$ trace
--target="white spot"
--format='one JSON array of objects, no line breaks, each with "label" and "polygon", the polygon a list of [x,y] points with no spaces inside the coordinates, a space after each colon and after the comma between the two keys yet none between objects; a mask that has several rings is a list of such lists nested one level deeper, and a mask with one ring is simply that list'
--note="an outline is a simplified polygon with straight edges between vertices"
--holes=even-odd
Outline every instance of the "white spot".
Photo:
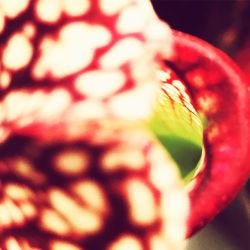
[{"label": "white spot", "polygon": [[132,0],[118,0],[120,1],[114,0],[100,0],[100,4],[101,10],[105,13],[103,14],[109,15],[113,15],[118,13],[119,12],[132,2]]},{"label": "white spot", "polygon": [[6,96],[3,102],[3,109],[6,115],[6,120],[8,120],[10,121],[20,117],[25,109],[26,108],[26,104],[25,100],[29,99],[28,98],[28,94],[26,92],[20,91],[15,91],[17,92],[13,92]]},{"label": "white spot", "polygon": [[61,1],[59,0],[38,0],[36,4],[36,13],[38,17],[41,21],[52,23],[54,23],[58,21],[61,15],[62,10]]},{"label": "white spot", "polygon": [[0,3],[0,8],[6,16],[10,18],[14,18],[20,14],[28,7],[30,0],[1,0]]},{"label": "white spot", "polygon": [[135,38],[124,38],[116,43],[108,52],[101,57],[100,62],[101,67],[106,68],[117,68],[131,61],[136,59],[142,55],[145,51],[144,50],[143,43],[137,39]]},{"label": "white spot", "polygon": [[102,225],[103,222],[101,217],[89,209],[83,207],[79,205],[69,196],[60,190],[54,189],[49,192],[49,199],[51,204],[68,222],[72,227],[72,229],[76,233],[81,235],[86,234],[93,233],[97,233],[101,229]]},{"label": "white spot", "polygon": [[63,0],[64,12],[70,16],[78,16],[83,15],[89,10],[90,6],[90,0]]},{"label": "white spot", "polygon": [[147,12],[145,12],[143,8],[141,8],[138,6],[129,6],[131,7],[127,8],[123,11],[121,13],[118,19],[116,26],[118,32],[122,34],[133,33],[138,32],[142,32],[146,25],[148,20],[148,16]]},{"label": "white spot", "polygon": [[84,68],[90,64],[93,59],[96,48],[107,45],[111,38],[111,34],[107,29],[102,26],[98,25],[90,25],[86,23],[82,22],[74,22],[63,27],[59,34],[59,39],[55,41],[46,37],[41,43],[40,48],[42,52],[41,56],[38,60],[33,70],[33,76],[39,78],[44,77],[46,73],[51,72],[54,77],[61,78],[74,73]]},{"label": "white spot", "polygon": [[113,242],[111,244],[108,248],[108,250],[143,250],[141,243],[136,237],[128,235],[125,235],[121,236]]},{"label": "white spot", "polygon": [[3,52],[3,62],[4,66],[12,70],[18,70],[25,66],[29,63],[33,53],[33,48],[31,44],[28,40],[23,34],[17,33],[12,36],[8,42],[6,47]]},{"label": "white spot", "polygon": [[142,169],[145,165],[145,157],[142,151],[136,148],[130,147],[114,147],[116,148],[112,149],[105,153],[101,160],[102,169],[106,172],[111,172],[122,169],[133,170],[138,170]]},{"label": "white spot", "polygon": [[158,86],[152,83],[146,83],[143,85],[141,85],[132,90],[127,91],[116,96],[111,99],[108,104],[111,113],[118,117],[129,120],[140,119],[144,119],[148,118],[152,111],[154,104],[156,95],[156,89],[154,89]]},{"label": "white spot", "polygon": [[68,119],[71,121],[93,120],[104,118],[107,114],[104,104],[98,101],[93,100],[89,99],[91,100],[82,101],[77,103],[72,107],[68,116]]},{"label": "white spot", "polygon": [[89,157],[88,153],[87,153],[82,150],[64,150],[57,155],[55,156],[54,163],[56,170],[63,174],[67,175],[71,175],[75,176],[76,175],[83,174],[87,169],[89,165]]},{"label": "white spot", "polygon": [[156,18],[152,20],[151,20],[144,32],[144,36],[148,42],[148,47],[152,50],[159,52],[165,57],[163,58],[168,58],[172,56],[174,50],[172,46],[173,44],[173,39],[172,32],[170,28],[165,22],[162,22]]},{"label": "white spot", "polygon": [[108,206],[105,196],[104,191],[101,186],[97,183],[93,181],[90,181],[86,180],[88,181],[83,181],[75,183],[73,185],[72,189],[75,193],[75,194],[79,196],[86,205],[92,209],[94,209],[96,212],[103,213],[107,212]]},{"label": "white spot", "polygon": [[26,23],[23,27],[23,33],[26,37],[30,39],[34,37],[36,33],[36,29],[35,25],[31,22]]},{"label": "white spot", "polygon": [[0,35],[2,33],[5,27],[5,18],[3,13],[0,9]]},{"label": "white spot", "polygon": [[88,96],[86,97],[99,98],[106,98],[112,95],[113,94],[122,87],[126,80],[124,74],[120,71],[109,71],[95,70],[97,71],[92,71],[85,73],[81,75],[76,79],[75,86],[78,91],[82,94]]},{"label": "white spot", "polygon": [[129,207],[129,214],[131,222],[137,225],[143,225],[143,226],[151,224],[156,220],[157,214],[156,206],[153,194],[147,186],[142,182],[138,180],[130,180],[126,185],[127,195]]},{"label": "white spot", "polygon": [[37,114],[36,114],[39,120],[44,120],[48,119],[52,120],[58,118],[58,116],[62,115],[70,105],[72,100],[70,95],[66,90],[62,89],[57,89],[55,90],[49,94],[45,100],[44,104],[41,106],[40,107]]},{"label": "white spot", "polygon": [[167,193],[163,194],[162,198],[161,207],[161,215],[163,219],[165,222],[163,225],[163,231],[164,235],[172,241],[175,242],[179,242],[183,240],[185,236],[186,232],[186,220],[189,210],[189,205],[188,198],[185,193],[183,189],[176,187],[175,188],[169,189]]},{"label": "white spot", "polygon": [[55,211],[51,209],[43,209],[40,215],[39,222],[40,222],[39,225],[42,229],[53,233],[58,235],[62,235],[63,236],[68,234],[69,232],[70,234],[70,225]]},{"label": "white spot", "polygon": [[68,242],[56,240],[55,240],[49,245],[51,246],[50,250],[84,250],[81,246],[81,248]]},{"label": "white spot", "polygon": [[0,90],[1,88],[3,89],[8,87],[11,81],[11,74],[7,71],[3,71],[2,73],[1,71],[0,78]]},{"label": "white spot", "polygon": [[178,168],[172,158],[165,151],[160,145],[156,144],[149,150],[148,154],[148,158],[150,165],[149,177],[153,185],[161,192],[169,189],[176,184],[176,180],[180,179],[179,178],[178,172],[177,170]]}]

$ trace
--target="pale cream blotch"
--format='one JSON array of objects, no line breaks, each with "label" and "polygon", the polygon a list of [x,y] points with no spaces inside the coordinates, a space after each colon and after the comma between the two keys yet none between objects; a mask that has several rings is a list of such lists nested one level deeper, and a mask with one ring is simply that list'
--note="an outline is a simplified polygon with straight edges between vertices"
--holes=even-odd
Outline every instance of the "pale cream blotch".
[{"label": "pale cream blotch", "polygon": [[2,10],[0,10],[0,34],[4,31],[5,27],[5,18],[4,14]]},{"label": "pale cream blotch", "polygon": [[150,83],[145,83],[131,90],[129,90],[115,96],[108,102],[109,110],[113,115],[122,119],[130,121],[135,120],[143,119],[147,119],[151,115],[152,109],[154,106],[156,95],[155,96],[156,90],[155,85]]},{"label": "pale cream blotch", "polygon": [[143,152],[142,149],[136,147],[131,145],[127,146],[123,145],[125,146],[121,146],[115,147],[109,150],[105,153],[101,159],[101,166],[103,171],[107,172],[111,172],[111,173],[121,169],[128,170],[140,170],[144,168],[146,163],[146,160]]},{"label": "pale cream blotch", "polygon": [[54,23],[58,21],[60,19],[62,10],[61,5],[61,1],[59,0],[38,0],[35,6],[35,10],[36,14],[40,21],[50,23]]},{"label": "pale cream blotch", "polygon": [[14,18],[16,17],[26,10],[30,2],[30,0],[0,0],[0,8],[4,14],[6,16],[9,18]]},{"label": "pale cream blotch", "polygon": [[85,250],[81,247],[79,247],[76,245],[65,241],[59,240],[54,240],[48,245],[50,245],[49,250]]},{"label": "pale cream blotch", "polygon": [[150,150],[148,157],[151,167],[149,172],[149,176],[150,180],[155,187],[160,191],[167,190],[172,186],[175,185],[176,179],[178,179],[178,174],[176,170],[172,167],[168,167],[169,165],[172,166],[176,166],[175,165],[170,157],[164,152],[158,148],[154,148]]},{"label": "pale cream blotch", "polygon": [[19,158],[15,158],[10,161],[10,163],[11,171],[18,176],[25,179],[25,180],[30,182],[33,183],[40,184],[45,183],[47,179],[44,173],[43,173],[36,169],[34,165],[31,162],[24,158],[20,157]]},{"label": "pale cream blotch", "polygon": [[127,63],[130,63],[132,59],[133,60],[141,56],[145,53],[144,46],[143,42],[135,38],[131,37],[127,38],[124,38],[120,40],[101,57],[99,63],[102,68],[107,69],[113,69],[118,68]]},{"label": "pale cream blotch", "polygon": [[54,157],[53,164],[54,168],[61,174],[68,176],[76,176],[80,174],[84,174],[88,169],[90,162],[90,158],[88,153],[82,150],[67,149],[69,150],[64,150],[60,152]]},{"label": "pale cream blotch", "polygon": [[99,0],[99,4],[102,12],[106,15],[112,15],[117,14],[117,13],[122,11],[125,7],[130,6],[132,2],[135,2],[132,0],[121,0],[117,1],[111,0]]},{"label": "pale cream blotch", "polygon": [[143,250],[142,244],[141,243],[139,239],[135,236],[131,235],[125,235],[127,234],[123,235],[122,235],[112,242],[108,248],[106,249],[109,250],[126,250],[130,249],[137,250]]},{"label": "pale cream blotch", "polygon": [[99,213],[107,214],[105,213],[107,213],[109,209],[109,205],[106,197],[105,190],[96,182],[89,180],[86,180],[82,181],[74,182],[74,184],[72,184],[71,189],[76,196],[79,198],[83,201],[86,206]]},{"label": "pale cream blotch", "polygon": [[68,15],[71,16],[80,16],[85,14],[90,8],[91,4],[90,0],[63,0],[62,3],[64,12]]},{"label": "pale cream blotch", "polygon": [[125,185],[128,205],[129,213],[129,218],[132,224],[142,226],[146,226],[150,225],[155,222],[155,221],[157,217],[157,211],[156,204],[154,196],[149,187],[147,187],[145,183],[138,179],[132,179],[127,181]]},{"label": "pale cream blotch", "polygon": [[37,119],[42,121],[46,120],[50,120],[51,121],[56,120],[69,108],[71,103],[72,103],[72,99],[70,93],[66,90],[62,88],[59,88],[55,89],[47,95],[42,106],[39,107],[39,109],[35,115]]},{"label": "pale cream blotch", "polygon": [[150,250],[168,250],[166,249],[172,250],[168,248],[166,248],[166,242],[164,238],[159,235],[156,234],[149,237],[149,242]]},{"label": "pale cream blotch", "polygon": [[37,29],[34,23],[30,22],[26,22],[28,23],[25,23],[22,29],[23,34],[28,38],[30,39],[34,38],[35,34],[36,36]]},{"label": "pale cream blotch", "polygon": [[41,56],[37,61],[33,69],[33,76],[36,78],[43,78],[49,71],[55,78],[61,78],[77,72],[83,69],[91,63],[94,58],[95,50],[98,48],[108,44],[111,38],[111,34],[104,26],[96,25],[90,25],[84,22],[75,22],[65,25],[60,31],[58,40],[54,40],[48,37],[45,37],[40,44]]},{"label": "pale cream blotch", "polygon": [[94,234],[99,232],[102,228],[103,224],[103,219],[100,215],[93,211],[89,208],[84,208],[74,200],[68,195],[62,191],[58,189],[53,189],[49,191],[49,200],[51,205],[59,214],[65,218],[67,222],[71,225],[71,229],[74,234],[82,236],[90,234]]},{"label": "pale cream blotch", "polygon": [[122,11],[117,21],[116,26],[117,31],[122,34],[134,33],[139,32],[143,32],[143,28],[144,30],[146,26],[149,18],[148,15],[148,13],[142,8],[139,7],[141,6],[133,5],[135,6],[130,6]]},{"label": "pale cream blotch", "polygon": [[4,89],[8,87],[9,87],[9,86],[11,82],[11,73],[7,71],[3,71],[2,73],[1,71],[0,78],[0,89]]},{"label": "pale cream blotch", "polygon": [[90,71],[81,75],[76,79],[75,83],[75,87],[78,92],[90,98],[99,98],[97,99],[107,98],[114,94],[117,91],[123,86],[124,86],[126,79],[124,73],[120,70],[107,71],[101,70],[97,70],[93,71]]},{"label": "pale cream blotch", "polygon": [[4,66],[9,69],[15,71],[19,70],[24,67],[30,62],[33,52],[33,48],[31,43],[24,34],[19,33],[15,33],[15,34],[11,36],[7,43],[6,47],[4,48],[3,53],[2,61]]},{"label": "pale cream blotch", "polygon": [[71,227],[67,221],[57,212],[51,209],[42,209],[42,210],[39,216],[39,227],[44,230],[51,233],[62,236],[66,236],[70,234],[71,230]]},{"label": "pale cream blotch", "polygon": [[75,121],[73,122],[81,121],[85,121],[101,119],[107,117],[107,110],[105,106],[101,101],[94,99],[89,99],[82,101],[78,102],[71,107],[70,111],[67,115],[66,119],[70,121]]}]

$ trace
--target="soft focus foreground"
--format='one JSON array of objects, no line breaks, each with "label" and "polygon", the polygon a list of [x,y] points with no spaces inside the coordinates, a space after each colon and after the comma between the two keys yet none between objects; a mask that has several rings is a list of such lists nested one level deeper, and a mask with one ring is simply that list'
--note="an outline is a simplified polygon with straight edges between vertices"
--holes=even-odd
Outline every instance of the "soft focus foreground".
[{"label": "soft focus foreground", "polygon": [[151,115],[156,93],[159,86],[156,73],[162,56],[167,57],[171,54],[171,37],[169,28],[156,18],[148,1],[132,0],[78,0],[70,1],[64,0],[14,1],[0,0],[1,63],[0,92],[1,143],[0,147],[1,167],[1,202],[0,207],[1,247],[8,250],[27,249],[75,250],[79,249],[96,250],[121,250],[125,249],[142,250],[182,249],[184,236],[186,232],[186,218],[188,211],[188,201],[183,191],[175,165],[149,133],[145,132],[141,123]]}]

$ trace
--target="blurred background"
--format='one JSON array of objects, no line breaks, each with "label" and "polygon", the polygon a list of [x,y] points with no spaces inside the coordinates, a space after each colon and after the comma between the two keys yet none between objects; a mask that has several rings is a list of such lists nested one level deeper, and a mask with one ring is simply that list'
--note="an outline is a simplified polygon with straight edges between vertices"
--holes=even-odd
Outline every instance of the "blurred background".
[{"label": "blurred background", "polygon": [[[172,28],[194,35],[211,43],[224,51],[234,59],[237,63],[245,72],[248,75],[250,83],[250,0],[195,0],[191,1],[187,0],[152,0],[153,5],[159,17],[169,23]],[[232,204],[220,214],[205,228],[188,241],[188,246],[187,250],[250,250],[250,180],[248,182]]]}]

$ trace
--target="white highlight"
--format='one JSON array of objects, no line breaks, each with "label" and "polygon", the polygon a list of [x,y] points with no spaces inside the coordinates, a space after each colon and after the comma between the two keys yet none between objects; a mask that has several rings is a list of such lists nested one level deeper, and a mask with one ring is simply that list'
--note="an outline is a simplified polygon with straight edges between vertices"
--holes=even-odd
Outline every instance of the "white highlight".
[{"label": "white highlight", "polygon": [[89,10],[90,6],[90,0],[63,0],[63,4],[64,10],[65,13],[71,16],[78,16],[83,15]]},{"label": "white highlight", "polygon": [[38,60],[33,70],[34,77],[41,78],[45,76],[47,72],[51,72],[54,77],[61,78],[74,73],[84,68],[90,64],[94,57],[95,50],[99,47],[103,46],[108,44],[111,38],[111,34],[107,29],[102,26],[98,25],[90,25],[86,23],[82,22],[74,22],[63,27],[59,34],[59,39],[55,41],[49,38],[45,38],[41,44],[40,48],[42,51],[42,56]]},{"label": "white highlight", "polygon": [[27,8],[30,1],[31,0],[0,0],[0,9],[2,9],[3,13],[9,18],[14,18],[16,17]]},{"label": "white highlight", "polygon": [[6,47],[3,52],[3,62],[4,66],[12,70],[18,70],[27,65],[29,62],[31,58],[33,52],[33,48],[31,44],[28,40],[23,34],[17,33],[16,34],[12,36],[8,42]]},{"label": "white highlight", "polygon": [[156,91],[155,87],[157,87],[158,86],[151,83],[148,84],[146,83],[143,85],[141,85],[134,89],[129,91],[124,92],[112,98],[108,104],[111,113],[118,117],[129,120],[141,119],[145,119],[148,118],[152,111],[155,99],[155,95]]},{"label": "white highlight", "polygon": [[75,86],[78,91],[82,94],[92,98],[106,98],[112,95],[113,94],[122,87],[126,80],[124,75],[122,71],[107,71],[97,70],[95,71],[91,71],[83,74],[78,77],[75,82]]},{"label": "white highlight", "polygon": [[132,2],[132,0],[100,0],[100,4],[101,10],[105,13],[103,14],[109,15],[113,15],[118,13],[119,12]]},{"label": "white highlight", "polygon": [[106,68],[117,68],[125,64],[131,62],[129,61],[134,60],[140,56],[144,53],[145,53],[144,46],[142,42],[135,38],[124,38],[116,43],[106,54],[100,58],[100,62],[101,67]]}]

